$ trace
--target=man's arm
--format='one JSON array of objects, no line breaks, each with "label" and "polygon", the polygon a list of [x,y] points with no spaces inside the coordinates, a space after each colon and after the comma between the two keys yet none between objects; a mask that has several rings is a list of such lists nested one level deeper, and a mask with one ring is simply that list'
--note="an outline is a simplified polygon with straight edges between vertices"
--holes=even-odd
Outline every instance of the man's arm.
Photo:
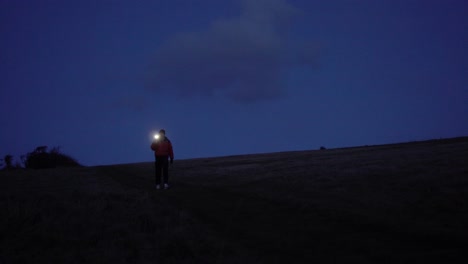
[{"label": "man's arm", "polygon": [[154,142],[152,143],[150,148],[154,151],[156,151],[158,146],[157,142]]},{"label": "man's arm", "polygon": [[169,150],[170,162],[172,163],[174,159],[174,156],[172,144],[173,143],[169,142]]}]

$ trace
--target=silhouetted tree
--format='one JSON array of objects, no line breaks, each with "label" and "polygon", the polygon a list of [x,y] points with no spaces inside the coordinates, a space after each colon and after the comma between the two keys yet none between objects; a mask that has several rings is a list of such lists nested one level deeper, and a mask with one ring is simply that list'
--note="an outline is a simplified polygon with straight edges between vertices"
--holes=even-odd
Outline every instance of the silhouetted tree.
[{"label": "silhouetted tree", "polygon": [[47,152],[47,148],[49,147],[45,146],[38,146],[40,147],[36,147],[35,152],[40,153],[45,153]]},{"label": "silhouetted tree", "polygon": [[3,161],[4,159],[5,164],[4,169],[11,169],[15,168],[13,166],[13,156],[11,155],[5,155]]},{"label": "silhouetted tree", "polygon": [[68,167],[81,166],[76,160],[71,157],[60,152],[60,147],[55,147],[49,152],[47,152],[47,146],[41,146],[36,148],[33,152],[28,153],[25,157],[24,161],[24,165],[26,168],[41,169],[45,168],[64,167]]},{"label": "silhouetted tree", "polygon": [[22,169],[23,168],[20,162],[18,161],[16,161],[14,165],[14,169]]}]

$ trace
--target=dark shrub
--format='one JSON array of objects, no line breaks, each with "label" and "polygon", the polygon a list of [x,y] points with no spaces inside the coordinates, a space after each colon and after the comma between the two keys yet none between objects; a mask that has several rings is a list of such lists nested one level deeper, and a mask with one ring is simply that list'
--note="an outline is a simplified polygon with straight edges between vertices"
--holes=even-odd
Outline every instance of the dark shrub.
[{"label": "dark shrub", "polygon": [[5,164],[3,169],[7,170],[12,169],[14,168],[13,163],[13,156],[11,155],[5,155],[3,159],[3,160]]},{"label": "dark shrub", "polygon": [[34,151],[27,154],[24,161],[25,168],[42,169],[46,168],[65,167],[70,167],[81,166],[76,160],[71,157],[60,152],[60,149],[57,147],[53,148],[50,152],[47,152],[47,146],[39,146]]}]

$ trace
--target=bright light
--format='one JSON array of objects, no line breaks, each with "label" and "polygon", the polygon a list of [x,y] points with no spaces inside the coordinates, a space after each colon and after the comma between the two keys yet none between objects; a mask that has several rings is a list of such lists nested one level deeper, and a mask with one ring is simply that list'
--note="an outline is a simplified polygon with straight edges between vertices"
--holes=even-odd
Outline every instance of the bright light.
[{"label": "bright light", "polygon": [[160,135],[159,137],[159,134],[155,134],[154,137],[154,139],[159,139]]}]

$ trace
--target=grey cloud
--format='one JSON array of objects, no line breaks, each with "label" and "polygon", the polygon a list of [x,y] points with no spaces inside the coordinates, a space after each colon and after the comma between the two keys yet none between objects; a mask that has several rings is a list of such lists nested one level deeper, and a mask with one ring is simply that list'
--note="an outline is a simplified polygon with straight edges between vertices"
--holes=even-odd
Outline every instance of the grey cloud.
[{"label": "grey cloud", "polygon": [[288,42],[286,36],[288,27],[293,17],[300,12],[283,0],[262,0],[252,1],[244,0],[242,4],[242,13],[236,18],[215,20],[209,28],[201,31],[178,33],[167,39],[157,50],[149,74],[148,88],[157,91],[169,90],[180,96],[209,95],[222,94],[237,102],[253,102],[278,98],[284,93],[285,87],[284,74],[288,67],[309,64],[315,59],[307,42]]}]

